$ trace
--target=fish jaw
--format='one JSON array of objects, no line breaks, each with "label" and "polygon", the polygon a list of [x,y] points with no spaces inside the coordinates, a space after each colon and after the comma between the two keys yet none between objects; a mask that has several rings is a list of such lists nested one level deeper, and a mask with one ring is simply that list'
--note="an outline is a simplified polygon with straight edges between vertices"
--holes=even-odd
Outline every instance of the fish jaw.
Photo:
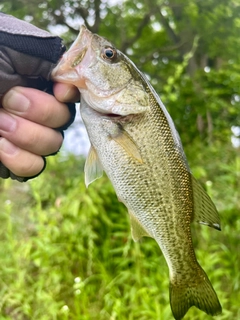
[{"label": "fish jaw", "polygon": [[69,83],[74,85],[79,88],[86,88],[84,73],[84,71],[90,64],[93,58],[93,53],[90,45],[93,35],[83,24],[80,29],[80,33],[69,49],[62,57],[57,65],[53,70],[51,76],[52,80],[64,83]]}]

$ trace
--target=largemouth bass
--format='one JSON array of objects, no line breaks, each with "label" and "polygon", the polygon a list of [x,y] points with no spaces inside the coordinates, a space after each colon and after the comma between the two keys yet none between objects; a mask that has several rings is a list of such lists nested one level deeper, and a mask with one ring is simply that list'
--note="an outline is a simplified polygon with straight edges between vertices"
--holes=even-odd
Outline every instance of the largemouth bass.
[{"label": "largemouth bass", "polygon": [[53,71],[52,79],[56,81],[73,84],[79,88],[81,95],[81,114],[89,136],[91,147],[85,165],[85,181],[87,186],[102,175],[103,169],[111,181],[119,198],[126,206],[130,216],[132,236],[135,242],[144,236],[152,237],[157,241],[163,253],[169,268],[170,282],[170,302],[173,315],[177,320],[182,319],[191,306],[195,306],[211,315],[221,314],[221,306],[217,296],[206,274],[197,261],[192,243],[190,225],[193,220],[220,230],[220,222],[218,213],[211,199],[194,178],[190,172],[180,139],[172,120],[165,107],[145,76],[141,73],[129,58],[119,51],[107,40],[91,32],[82,26],[78,37]]}]

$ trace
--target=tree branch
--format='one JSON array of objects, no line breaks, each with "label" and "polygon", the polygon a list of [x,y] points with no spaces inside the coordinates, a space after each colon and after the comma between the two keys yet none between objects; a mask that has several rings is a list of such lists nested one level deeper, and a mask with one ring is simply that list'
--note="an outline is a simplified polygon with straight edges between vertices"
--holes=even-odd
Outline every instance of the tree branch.
[{"label": "tree branch", "polygon": [[138,27],[136,31],[136,32],[135,36],[130,39],[129,39],[122,43],[121,50],[122,52],[126,52],[126,49],[131,46],[133,45],[133,43],[137,41],[141,36],[142,32],[144,28],[148,23],[150,21],[151,13],[152,12],[148,12],[144,17]]},{"label": "tree branch", "polygon": [[97,33],[98,33],[100,24],[101,22],[100,14],[100,10],[101,0],[95,0],[94,3],[95,16],[95,20],[94,24],[92,28],[92,32]]},{"label": "tree branch", "polygon": [[160,20],[160,21],[162,25],[165,29],[169,37],[175,45],[179,45],[180,40],[178,36],[176,35],[174,31],[170,26],[167,20],[163,15],[161,11],[161,9],[160,7],[158,14],[159,12]]},{"label": "tree branch", "polygon": [[92,31],[91,29],[92,29],[87,20],[88,16],[89,16],[88,9],[85,8],[80,5],[78,8],[77,7],[75,12],[84,20],[84,23],[88,29]]}]

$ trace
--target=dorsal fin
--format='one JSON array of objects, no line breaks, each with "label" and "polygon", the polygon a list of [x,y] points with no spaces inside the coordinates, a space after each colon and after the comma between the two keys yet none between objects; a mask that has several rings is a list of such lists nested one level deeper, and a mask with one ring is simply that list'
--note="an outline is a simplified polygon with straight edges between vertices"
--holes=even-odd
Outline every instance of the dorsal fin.
[{"label": "dorsal fin", "polygon": [[191,174],[191,176],[194,202],[194,212],[193,221],[195,221],[201,224],[207,225],[218,230],[221,230],[220,222],[220,218],[217,210],[214,204],[209,196],[203,188]]}]

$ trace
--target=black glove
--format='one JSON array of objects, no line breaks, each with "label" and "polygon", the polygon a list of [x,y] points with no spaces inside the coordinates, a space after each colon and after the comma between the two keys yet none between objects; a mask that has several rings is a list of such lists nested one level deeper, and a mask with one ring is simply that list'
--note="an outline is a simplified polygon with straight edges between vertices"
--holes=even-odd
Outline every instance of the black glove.
[{"label": "black glove", "polygon": [[[48,92],[52,94],[52,87],[53,83],[50,79],[51,72],[64,52],[65,48],[60,37],[53,36],[46,31],[40,29],[24,21],[15,18],[11,16],[0,13],[0,98],[4,94],[11,88],[15,86],[22,86],[36,88]],[[18,177],[11,173],[0,161],[0,177],[6,178],[10,177],[19,181],[25,181],[30,178]],[[68,106],[71,113],[71,119],[64,127],[57,129],[60,131],[64,130],[73,122],[75,115],[75,111],[74,104],[69,104]]]}]

